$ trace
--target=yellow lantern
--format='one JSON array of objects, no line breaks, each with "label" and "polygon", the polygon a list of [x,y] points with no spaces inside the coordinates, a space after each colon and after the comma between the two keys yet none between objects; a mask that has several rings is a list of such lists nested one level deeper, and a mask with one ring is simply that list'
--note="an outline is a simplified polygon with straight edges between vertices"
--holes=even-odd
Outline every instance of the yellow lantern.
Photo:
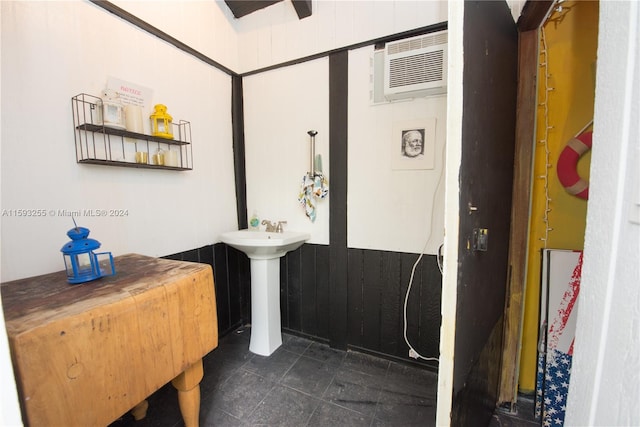
[{"label": "yellow lantern", "polygon": [[167,107],[162,104],[158,104],[154,106],[154,112],[150,115],[151,127],[151,132],[152,136],[157,136],[165,138],[173,139],[172,124],[172,116],[167,113]]}]

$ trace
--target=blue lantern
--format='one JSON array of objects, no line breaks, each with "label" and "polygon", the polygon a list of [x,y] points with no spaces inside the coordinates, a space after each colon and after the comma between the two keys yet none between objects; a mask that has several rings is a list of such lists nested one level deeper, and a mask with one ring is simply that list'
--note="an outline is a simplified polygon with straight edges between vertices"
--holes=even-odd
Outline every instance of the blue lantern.
[{"label": "blue lantern", "polygon": [[68,281],[71,284],[78,284],[98,279],[104,276],[109,276],[115,274],[115,270],[113,258],[110,252],[94,253],[101,245],[97,240],[88,238],[90,230],[86,228],[77,226],[67,232],[68,237],[72,239],[62,247],[61,251],[64,259]]}]

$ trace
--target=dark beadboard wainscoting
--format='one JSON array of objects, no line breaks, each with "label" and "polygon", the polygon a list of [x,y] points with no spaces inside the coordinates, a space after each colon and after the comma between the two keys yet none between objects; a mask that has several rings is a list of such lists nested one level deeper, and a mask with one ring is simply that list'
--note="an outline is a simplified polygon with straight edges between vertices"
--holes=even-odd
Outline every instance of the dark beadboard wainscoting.
[{"label": "dark beadboard wainscoting", "polygon": [[[358,249],[347,249],[348,274],[347,283],[346,301],[336,301],[330,291],[331,271],[329,245],[305,244],[281,258],[281,310],[282,328],[286,332],[330,344],[331,330],[330,314],[332,304],[347,307],[346,324],[336,326],[345,328],[349,348],[392,359],[415,361],[408,357],[408,347],[403,339],[404,323],[404,302],[413,266],[418,258],[418,254]],[[167,256],[171,259],[207,263],[213,267],[216,292],[219,332],[222,337],[242,324],[250,324],[250,262],[244,254],[222,243]],[[407,337],[417,352],[426,357],[438,357],[441,316],[441,275],[434,255],[424,255],[415,271],[407,306]],[[415,362],[435,370],[438,362],[420,360]]]}]

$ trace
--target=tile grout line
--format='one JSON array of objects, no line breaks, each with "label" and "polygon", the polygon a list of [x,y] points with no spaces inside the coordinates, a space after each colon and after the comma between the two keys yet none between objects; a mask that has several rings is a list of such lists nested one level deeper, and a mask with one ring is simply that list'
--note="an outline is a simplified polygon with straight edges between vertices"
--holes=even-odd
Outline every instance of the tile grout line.
[{"label": "tile grout line", "polygon": [[[240,418],[240,419],[243,423],[248,422],[251,417],[255,411],[259,408],[269,395],[276,387],[278,385],[280,385],[276,382],[274,382],[272,387],[266,392],[262,398],[249,413],[247,413],[245,417]],[[265,378],[265,380],[267,380],[268,381],[269,380]]]},{"label": "tile grout line", "polygon": [[[314,401],[315,406],[306,418],[300,420],[300,426],[310,426],[314,418],[323,418],[326,406],[343,409],[354,416],[358,415],[366,425],[373,427],[378,422],[382,422],[388,411],[380,406],[386,401],[383,394],[386,389],[384,384],[395,377],[394,364],[386,359],[384,365],[369,362],[368,357],[362,358],[355,356],[361,354],[369,356],[365,353],[356,352],[353,359],[348,358],[348,352],[341,351],[337,352],[314,346],[315,342],[308,340],[298,342],[294,340],[288,340],[289,348],[283,346],[282,350],[288,354],[283,360],[289,363],[277,363],[273,365],[277,368],[271,374],[281,369],[282,374],[274,380],[268,380],[267,371],[256,372],[248,369],[252,361],[257,361],[256,356],[247,351],[242,353],[242,358],[247,357],[241,364],[234,367],[231,372],[219,386],[220,387],[230,382],[233,377],[246,373],[258,376],[271,382],[271,387],[267,388],[263,396],[255,396],[261,400],[240,418],[218,407],[219,412],[238,420],[245,425],[249,425],[249,420],[257,414],[256,410],[264,406],[268,397],[274,394],[277,386],[308,397]],[[375,404],[372,412],[365,412],[338,404],[328,399],[328,392],[336,383],[341,369],[350,371],[365,378],[369,378],[364,386],[371,388],[375,387],[375,393],[372,397]],[[328,368],[330,376],[326,386],[318,393],[304,391],[284,383],[288,375],[298,378],[300,376],[293,374],[294,367],[304,359],[308,361],[312,361]],[[206,396],[210,396],[217,391],[211,390]],[[291,384],[298,384],[298,380],[294,380]],[[310,387],[301,387],[305,389]]]},{"label": "tile grout line", "polygon": [[[302,355],[291,351],[281,346],[282,350],[297,356],[280,378],[275,381],[273,381],[273,385],[252,410],[245,417],[241,418],[241,421],[248,422],[254,412],[258,409],[277,386],[280,386],[288,388],[285,384],[282,384],[282,381],[295,364],[300,359]],[[270,382],[270,380],[256,372],[254,372],[244,369],[244,371],[258,376]],[[251,355],[253,356],[245,362],[240,368],[244,368],[249,362],[255,358],[255,355]]]}]

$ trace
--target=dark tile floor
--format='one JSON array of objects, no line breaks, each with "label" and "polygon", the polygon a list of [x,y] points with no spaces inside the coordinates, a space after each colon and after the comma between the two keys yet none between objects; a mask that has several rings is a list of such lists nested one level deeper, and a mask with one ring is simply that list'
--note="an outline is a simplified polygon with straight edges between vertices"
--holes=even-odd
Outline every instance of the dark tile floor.
[{"label": "dark tile floor", "polygon": [[[218,348],[204,358],[204,377],[201,384],[200,426],[382,426],[435,425],[437,373],[356,352],[335,350],[326,345],[287,334],[283,334],[283,345],[269,357],[254,355],[248,349],[250,330],[231,334],[220,340]],[[175,391],[169,383],[148,399],[149,407],[146,418],[136,423],[128,413],[110,427],[183,426]]]},{"label": "dark tile floor", "polygon": [[[221,337],[218,348],[204,358],[204,377],[201,383],[200,422],[201,426],[392,426],[435,426],[437,373],[356,352],[335,350],[326,345],[283,333],[283,345],[269,357],[254,355],[248,351],[250,333],[249,329]],[[183,426],[177,402],[177,391],[168,383],[148,399],[149,407],[146,418],[137,422],[128,413],[109,427],[146,427]],[[528,424],[515,415],[497,411],[491,422],[490,427],[529,427],[537,424]]]}]

